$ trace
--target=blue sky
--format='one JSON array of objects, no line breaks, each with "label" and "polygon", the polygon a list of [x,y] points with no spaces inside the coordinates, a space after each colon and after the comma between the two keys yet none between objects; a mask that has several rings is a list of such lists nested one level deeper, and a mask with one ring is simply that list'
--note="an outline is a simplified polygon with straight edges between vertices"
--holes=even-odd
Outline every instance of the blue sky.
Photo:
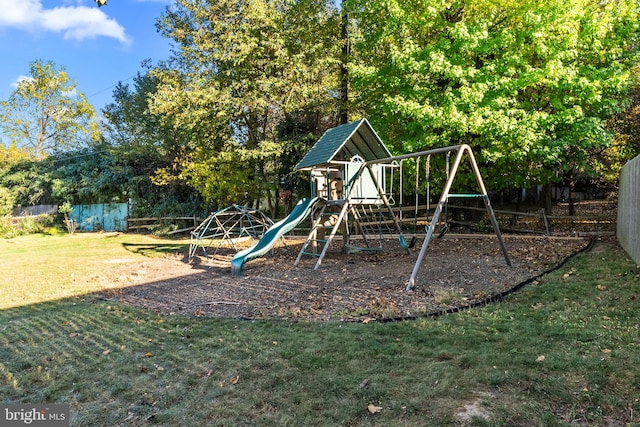
[{"label": "blue sky", "polygon": [[170,41],[160,36],[155,29],[155,21],[171,2],[167,0],[109,0],[105,6],[98,8],[94,0],[0,0],[0,100],[6,100],[14,89],[17,81],[29,73],[29,64],[36,60],[52,61],[59,67],[65,67],[69,77],[77,83],[77,91],[82,92],[98,111],[112,100],[113,87],[120,81],[132,84],[132,77],[142,70],[141,61],[151,59],[152,64],[169,57]]}]

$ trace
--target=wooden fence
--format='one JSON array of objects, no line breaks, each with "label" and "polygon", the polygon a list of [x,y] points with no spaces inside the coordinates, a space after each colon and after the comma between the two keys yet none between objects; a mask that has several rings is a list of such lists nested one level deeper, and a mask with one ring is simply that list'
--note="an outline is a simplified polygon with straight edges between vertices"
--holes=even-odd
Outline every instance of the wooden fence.
[{"label": "wooden fence", "polygon": [[[602,234],[613,234],[615,230],[615,214],[579,214],[571,216],[565,215],[549,215],[542,209],[532,212],[521,212],[493,209],[502,232],[519,234],[560,235],[575,234],[579,235]],[[470,222],[454,218],[450,220],[452,224],[478,231],[482,227],[491,231],[488,215],[486,215],[486,208],[482,208],[462,206],[451,206],[450,209],[459,213],[466,211],[474,211],[484,214],[480,217]]]},{"label": "wooden fence", "polygon": [[621,245],[633,260],[640,266],[640,156],[638,156],[630,161],[622,168],[620,182],[618,201],[616,234]]},{"label": "wooden fence", "polygon": [[34,205],[36,206],[17,207],[13,209],[12,215],[15,217],[19,217],[36,216],[48,214],[56,214],[58,210],[58,205]]}]

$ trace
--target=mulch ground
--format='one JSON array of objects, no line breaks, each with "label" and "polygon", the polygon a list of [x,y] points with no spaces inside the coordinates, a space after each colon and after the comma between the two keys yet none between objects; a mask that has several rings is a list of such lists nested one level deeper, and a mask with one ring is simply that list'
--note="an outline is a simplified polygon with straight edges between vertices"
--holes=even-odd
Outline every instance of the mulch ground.
[{"label": "mulch ground", "polygon": [[395,241],[384,242],[385,251],[342,254],[337,251],[328,253],[318,270],[313,270],[317,258],[303,257],[299,265],[293,266],[303,241],[288,239],[286,247],[276,248],[270,255],[250,261],[245,265],[242,277],[231,277],[230,261],[235,251],[221,249],[212,259],[199,255],[189,264],[184,256],[150,259],[142,263],[116,265],[110,279],[115,287],[107,295],[126,304],[150,309],[167,314],[176,313],[198,316],[251,319],[266,318],[280,318],[304,320],[341,320],[364,321],[375,319],[391,319],[430,315],[485,301],[547,271],[590,244],[587,238],[525,237],[504,236],[512,267],[507,266],[496,237],[459,237],[446,235],[443,239],[431,240],[413,290],[405,290],[423,241],[417,243],[409,256]]}]

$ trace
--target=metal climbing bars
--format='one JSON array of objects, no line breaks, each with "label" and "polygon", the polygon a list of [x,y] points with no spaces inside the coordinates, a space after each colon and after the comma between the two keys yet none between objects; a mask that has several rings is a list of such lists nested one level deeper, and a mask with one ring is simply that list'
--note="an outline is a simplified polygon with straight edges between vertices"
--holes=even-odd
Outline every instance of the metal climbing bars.
[{"label": "metal climbing bars", "polygon": [[197,227],[190,233],[189,263],[194,258],[198,249],[202,249],[203,254],[208,257],[210,248],[217,244],[211,255],[215,256],[218,250],[223,244],[227,244],[235,250],[237,250],[236,244],[240,238],[246,237],[252,239],[256,239],[263,235],[266,230],[273,224],[273,221],[260,211],[235,204],[212,213]]}]

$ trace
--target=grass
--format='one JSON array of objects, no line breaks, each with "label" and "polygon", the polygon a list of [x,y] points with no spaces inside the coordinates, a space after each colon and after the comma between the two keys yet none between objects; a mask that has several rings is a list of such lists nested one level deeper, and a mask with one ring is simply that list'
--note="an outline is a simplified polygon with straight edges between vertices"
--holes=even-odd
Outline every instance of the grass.
[{"label": "grass", "polygon": [[[3,270],[0,286],[4,295],[22,295],[23,303],[5,302],[0,314],[0,403],[70,403],[72,426],[148,425],[293,426],[438,426],[463,424],[485,426],[639,425],[640,353],[639,271],[618,246],[577,255],[560,269],[498,304],[438,318],[392,323],[308,323],[279,321],[239,321],[163,315],[98,299],[91,293],[102,284],[68,279],[71,274],[90,277],[91,268],[111,258],[131,257],[140,260],[158,252],[180,250],[182,243],[161,242],[138,236],[83,235],[67,237],[31,237],[0,242]],[[29,298],[13,289],[28,265],[30,287],[39,289]],[[64,293],[59,292],[60,282],[68,284]],[[58,271],[56,260],[65,260]]]},{"label": "grass", "polygon": [[118,233],[73,234],[71,235],[32,235],[11,239],[0,239],[0,251],[2,262],[2,273],[0,277],[0,287],[3,297],[0,301],[0,309],[8,308],[86,294],[109,287],[96,273],[106,268],[114,261],[141,262],[148,256],[157,256],[186,249],[189,241],[169,240],[134,234],[125,235]]}]

